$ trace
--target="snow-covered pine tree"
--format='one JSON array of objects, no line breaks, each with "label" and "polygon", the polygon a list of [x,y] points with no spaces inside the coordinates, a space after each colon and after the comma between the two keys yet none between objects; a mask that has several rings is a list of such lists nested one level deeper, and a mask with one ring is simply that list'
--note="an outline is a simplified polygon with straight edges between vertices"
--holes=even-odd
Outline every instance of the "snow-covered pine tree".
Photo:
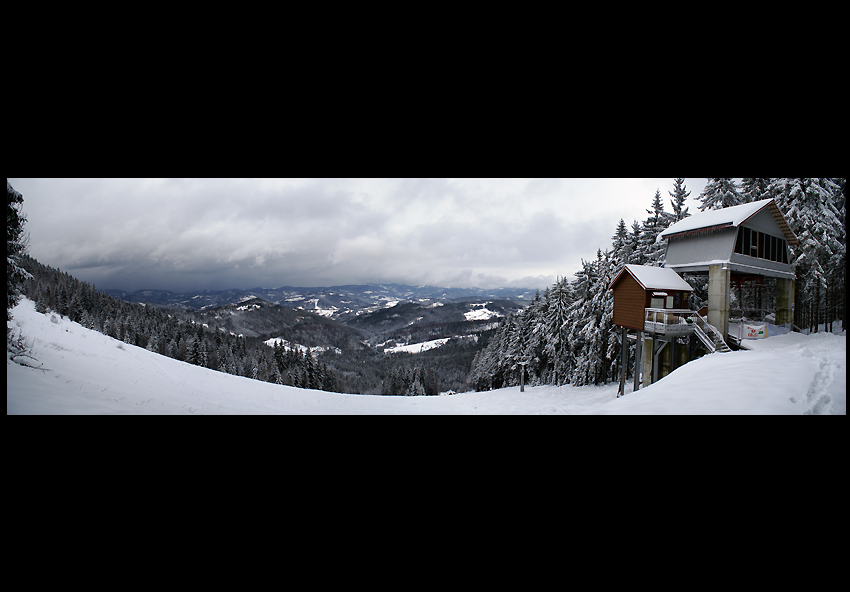
[{"label": "snow-covered pine tree", "polygon": [[[625,229],[622,218],[612,239],[612,250],[610,254],[610,263],[608,267],[609,278],[605,281],[609,284],[624,265],[630,263],[631,255],[628,243],[628,234]],[[620,334],[613,325],[613,292],[606,289],[605,318],[609,325],[608,349],[606,355],[609,361],[619,368]],[[621,236],[625,231],[625,239]],[[630,346],[627,341],[626,347]]]},{"label": "snow-covered pine tree", "polygon": [[572,358],[569,341],[570,325],[570,311],[574,299],[572,286],[567,277],[558,279],[549,293],[549,301],[545,311],[546,315],[543,320],[543,325],[546,337],[544,345],[544,349],[553,371],[553,383],[559,385],[564,383],[572,369]]},{"label": "snow-covered pine tree", "polygon": [[627,263],[639,265],[643,265],[645,261],[644,256],[640,248],[640,242],[642,231],[642,225],[638,220],[634,220],[631,226],[631,231],[629,237],[629,246],[630,256]]},{"label": "snow-covered pine tree", "polygon": [[[22,194],[15,191],[7,179],[7,321],[12,320],[11,311],[19,302],[21,294],[21,285],[33,276],[22,267],[22,259],[28,247],[28,234],[23,230],[26,219],[22,212],[23,202]],[[7,325],[7,342],[10,333]]]},{"label": "snow-covered pine tree", "polygon": [[714,210],[737,205],[745,203],[734,180],[730,178],[707,178],[708,182],[698,199],[702,203],[699,207],[701,212],[707,209]]},{"label": "snow-covered pine tree", "polygon": [[276,363],[274,366],[274,371],[270,379],[270,381],[276,384],[280,385],[284,384],[283,378],[279,368]]},{"label": "snow-covered pine tree", "polygon": [[406,392],[407,396],[425,396],[425,391],[421,381],[420,373],[420,369],[417,367],[415,367]]},{"label": "snow-covered pine tree", "polygon": [[771,179],[767,178],[743,178],[741,184],[739,193],[742,199],[742,203],[749,203],[773,197],[770,193]]},{"label": "snow-covered pine tree", "polygon": [[835,315],[834,306],[830,306],[828,295],[846,278],[846,236],[843,192],[839,184],[828,178],[790,178],[786,179],[775,179],[771,186],[774,195],[792,230],[800,240],[800,245],[792,248],[792,263],[797,271],[797,287],[802,298],[798,299],[802,307],[808,304],[813,310],[813,327]]},{"label": "snow-covered pine tree", "polygon": [[674,192],[668,192],[671,197],[671,202],[673,213],[673,223],[677,222],[689,216],[688,209],[685,205],[686,199],[690,196],[690,192],[686,190],[684,183],[684,178],[674,178]]},{"label": "snow-covered pine tree", "polygon": [[[597,281],[597,265],[593,262],[588,262],[582,259],[582,270],[576,272],[575,293],[575,299],[571,306],[569,323],[570,329],[568,339],[574,360],[569,382],[574,385],[580,386],[592,383],[594,379],[594,372],[597,368],[598,342],[595,335],[602,313],[594,308],[594,299]],[[602,257],[599,252],[598,258]]]},{"label": "snow-covered pine tree", "polygon": [[621,218],[616,228],[615,233],[612,237],[612,261],[616,264],[622,265],[629,261],[629,234],[624,220]]},{"label": "snow-covered pine tree", "polygon": [[547,288],[545,298],[541,298],[540,293],[537,292],[532,302],[523,312],[529,316],[528,323],[529,334],[527,338],[526,349],[522,357],[530,363],[526,366],[527,376],[527,384],[536,385],[541,383],[547,373],[547,357],[544,352],[545,342],[545,320],[549,300],[548,295],[549,291]]},{"label": "snow-covered pine tree", "polygon": [[673,215],[664,211],[664,205],[659,190],[657,190],[652,202],[652,209],[646,212],[650,215],[642,225],[638,248],[642,265],[658,266],[662,265],[665,251],[665,243],[658,241],[659,234],[669,227],[674,220]]}]

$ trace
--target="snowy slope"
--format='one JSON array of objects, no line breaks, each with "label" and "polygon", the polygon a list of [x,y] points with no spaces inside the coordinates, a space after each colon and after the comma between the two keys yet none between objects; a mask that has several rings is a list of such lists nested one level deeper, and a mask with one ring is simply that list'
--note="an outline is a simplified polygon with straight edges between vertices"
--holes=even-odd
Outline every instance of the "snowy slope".
[{"label": "snowy slope", "polygon": [[516,387],[487,392],[433,397],[392,397],[339,394],[275,385],[221,373],[180,362],[116,340],[66,320],[36,313],[32,302],[24,299],[13,311],[12,330],[21,330],[35,357],[43,369],[26,368],[7,360],[7,414],[508,414],[570,414],[583,413],[672,414],[707,413],[778,414],[827,413],[846,414],[846,337],[827,334],[804,335],[790,334],[746,342],[754,351],[709,355],[684,366],[648,388],[616,398],[617,384],[595,387],[527,387],[524,394]]},{"label": "snowy slope", "polygon": [[589,411],[595,414],[846,414],[846,337],[823,333],[808,336],[796,333],[755,340],[746,340],[746,346],[753,350],[708,355],[679,368],[660,381],[638,392]]}]

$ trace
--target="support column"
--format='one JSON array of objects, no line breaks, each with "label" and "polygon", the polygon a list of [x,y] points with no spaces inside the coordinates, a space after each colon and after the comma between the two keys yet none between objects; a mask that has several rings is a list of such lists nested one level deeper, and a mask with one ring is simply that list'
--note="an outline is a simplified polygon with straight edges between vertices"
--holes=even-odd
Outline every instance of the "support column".
[{"label": "support column", "polygon": [[725,266],[717,265],[710,265],[709,270],[708,299],[708,322],[716,328],[721,334],[725,342],[728,340],[729,306],[730,298],[730,284],[731,272]]},{"label": "support column", "polygon": [[633,390],[634,392],[638,391],[640,387],[640,380],[642,360],[643,344],[643,332],[638,330],[637,337],[634,365]]},{"label": "support column", "polygon": [[621,327],[621,340],[620,347],[621,345],[620,368],[620,379],[617,397],[625,394],[625,381],[627,370],[627,357],[628,351],[627,328],[624,326]]},{"label": "support column", "polygon": [[776,324],[794,323],[793,312],[795,296],[795,281],[790,279],[776,278]]},{"label": "support column", "polygon": [[651,337],[645,337],[643,341],[643,376],[642,387],[648,387],[652,381],[652,370],[654,354],[654,339]]},{"label": "support column", "polygon": [[662,360],[662,351],[663,353],[667,344],[666,339],[659,339],[654,341],[653,355],[652,372],[652,382],[655,382],[663,378],[661,362]]}]

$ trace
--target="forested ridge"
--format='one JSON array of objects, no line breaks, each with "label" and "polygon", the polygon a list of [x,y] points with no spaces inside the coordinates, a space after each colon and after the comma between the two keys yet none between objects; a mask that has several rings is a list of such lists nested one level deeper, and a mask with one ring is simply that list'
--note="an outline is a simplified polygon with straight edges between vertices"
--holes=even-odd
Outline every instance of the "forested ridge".
[{"label": "forested ridge", "polygon": [[23,268],[32,276],[23,283],[22,293],[35,302],[36,310],[46,314],[54,311],[90,329],[103,333],[121,341],[182,361],[215,370],[254,379],[300,387],[334,391],[338,389],[335,373],[309,352],[295,349],[271,348],[257,340],[238,335],[219,327],[196,321],[194,312],[128,303],[99,291],[93,286],[57,269],[42,264],[28,255],[21,258]]},{"label": "forested ridge", "polygon": [[[658,189],[643,221],[634,220],[629,229],[622,218],[616,226],[610,247],[598,250],[595,260],[581,262],[582,267],[573,281],[563,277],[519,313],[505,318],[485,349],[475,356],[469,382],[478,390],[518,385],[523,362],[528,384],[601,384],[619,377],[620,337],[613,324],[613,292],[607,288],[624,264],[660,266],[664,263],[665,243],[658,240],[660,233],[676,222],[690,215],[686,202],[690,194],[680,177],[669,194],[670,211],[665,211],[665,201]],[[797,270],[795,325],[816,328],[818,324],[846,318],[846,238],[845,179],[813,178],[743,178],[740,185],[728,179],[711,179],[697,199],[701,212],[773,198],[802,243],[791,249],[792,262]],[[752,290],[732,294],[733,306],[742,311],[760,310],[775,297],[775,287],[767,283]],[[695,311],[707,303],[707,278],[684,274],[684,278],[694,289],[688,306]],[[632,377],[633,368],[627,367],[627,376]],[[628,359],[633,359],[633,342]]]}]

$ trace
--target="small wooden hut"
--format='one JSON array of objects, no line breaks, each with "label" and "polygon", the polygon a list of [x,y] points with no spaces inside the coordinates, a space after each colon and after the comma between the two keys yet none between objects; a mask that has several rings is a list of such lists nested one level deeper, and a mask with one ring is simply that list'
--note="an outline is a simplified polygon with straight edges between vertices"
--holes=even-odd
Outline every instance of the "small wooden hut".
[{"label": "small wooden hut", "polygon": [[658,309],[688,309],[688,295],[694,289],[672,269],[626,264],[610,284],[609,289],[613,289],[613,324],[639,331],[644,331],[647,308]]}]

